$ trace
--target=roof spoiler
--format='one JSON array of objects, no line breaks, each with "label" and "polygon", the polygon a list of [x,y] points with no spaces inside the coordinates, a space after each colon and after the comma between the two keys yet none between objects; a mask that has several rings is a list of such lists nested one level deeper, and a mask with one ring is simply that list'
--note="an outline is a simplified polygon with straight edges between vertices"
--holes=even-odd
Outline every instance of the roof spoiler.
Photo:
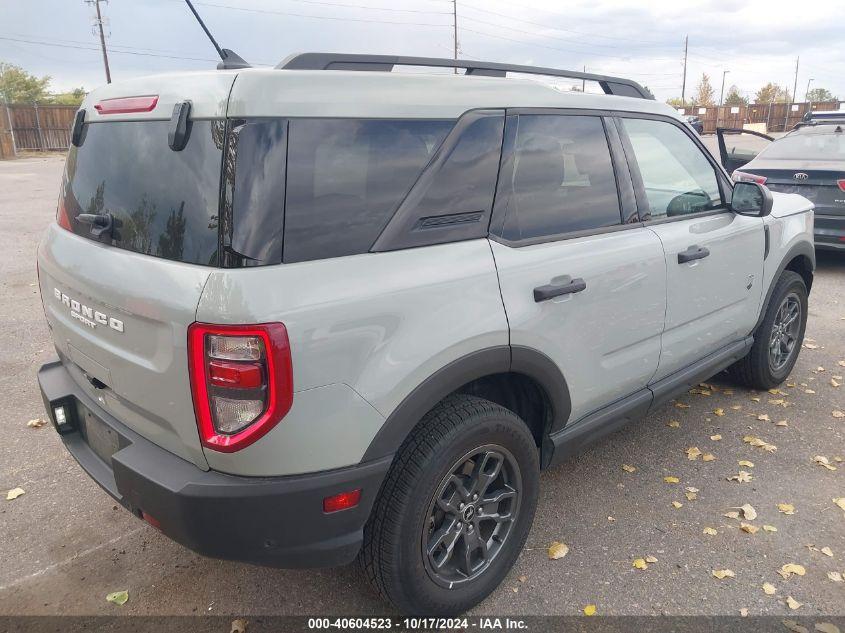
[{"label": "roof spoiler", "polygon": [[552,68],[458,59],[402,56],[328,53],[303,53],[291,55],[276,66],[277,69],[296,70],[333,70],[376,71],[391,72],[395,66],[411,66],[457,68],[465,68],[465,74],[482,76],[505,77],[507,72],[559,77],[598,82],[605,94],[655,100],[650,92],[635,81],[623,78]]}]

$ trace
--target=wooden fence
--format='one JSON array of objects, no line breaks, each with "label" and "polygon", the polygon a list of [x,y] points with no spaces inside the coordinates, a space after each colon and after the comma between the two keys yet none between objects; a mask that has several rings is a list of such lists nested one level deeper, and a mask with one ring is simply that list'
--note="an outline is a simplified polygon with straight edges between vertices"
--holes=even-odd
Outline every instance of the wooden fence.
[{"label": "wooden fence", "polygon": [[0,158],[11,158],[24,151],[67,150],[70,144],[70,129],[77,107],[60,105],[16,104],[0,105]]},{"label": "wooden fence", "polygon": [[778,103],[750,104],[746,106],[692,106],[684,108],[684,114],[698,116],[704,124],[704,133],[714,133],[717,127],[725,127],[742,128],[744,124],[763,123],[769,132],[781,132],[791,130],[809,110],[837,110],[840,106],[839,101],[820,103]]}]

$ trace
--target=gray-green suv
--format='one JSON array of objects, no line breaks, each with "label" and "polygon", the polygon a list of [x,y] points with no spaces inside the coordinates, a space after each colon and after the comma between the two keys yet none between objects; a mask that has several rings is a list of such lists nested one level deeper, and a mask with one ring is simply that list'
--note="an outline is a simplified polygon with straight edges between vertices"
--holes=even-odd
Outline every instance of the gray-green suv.
[{"label": "gray-green suv", "polygon": [[[278,566],[340,565],[357,560],[379,593],[405,613],[458,613],[478,603],[502,581],[525,542],[537,504],[539,471],[726,367],[755,388],[772,388],[787,377],[800,349],[814,267],[812,204],[798,195],[772,193],[756,183],[733,183],[679,116],[632,81],[558,70],[436,59],[309,54],[291,58],[275,69],[239,69],[150,77],[108,85],[88,95],[75,121],[55,223],[48,228],[38,251],[41,294],[59,360],[41,367],[39,379],[49,416],[78,463],[120,504],[186,546],[206,555]],[[605,94],[562,91],[506,72],[539,74],[597,81]],[[397,65],[465,68],[465,74],[387,72]]]}]

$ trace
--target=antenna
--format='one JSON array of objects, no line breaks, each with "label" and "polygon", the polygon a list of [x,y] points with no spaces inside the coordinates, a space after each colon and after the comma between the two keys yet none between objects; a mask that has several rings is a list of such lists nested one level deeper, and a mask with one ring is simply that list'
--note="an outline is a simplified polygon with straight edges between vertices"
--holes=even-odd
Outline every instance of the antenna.
[{"label": "antenna", "polygon": [[184,0],[216,50],[222,61],[217,66],[218,69],[230,69],[249,68],[250,64],[230,49],[221,48],[216,41],[198,13],[190,0]]}]

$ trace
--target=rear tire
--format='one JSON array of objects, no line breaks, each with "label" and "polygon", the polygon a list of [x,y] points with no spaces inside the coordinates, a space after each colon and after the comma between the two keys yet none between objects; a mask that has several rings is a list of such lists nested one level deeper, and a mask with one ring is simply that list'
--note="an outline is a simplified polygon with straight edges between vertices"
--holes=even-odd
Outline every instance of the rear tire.
[{"label": "rear tire", "polygon": [[478,604],[499,585],[520,554],[533,520],[537,502],[539,474],[538,450],[529,428],[515,413],[484,399],[467,395],[452,395],[433,408],[413,430],[398,451],[364,531],[364,543],[357,561],[376,591],[404,614],[454,616]]},{"label": "rear tire", "polygon": [[773,290],[764,319],[755,333],[755,341],[747,356],[731,366],[731,372],[738,381],[746,386],[761,390],[773,388],[782,383],[793,369],[802,345],[806,326],[808,301],[808,295],[805,282],[799,274],[787,270],[782,273]]}]

